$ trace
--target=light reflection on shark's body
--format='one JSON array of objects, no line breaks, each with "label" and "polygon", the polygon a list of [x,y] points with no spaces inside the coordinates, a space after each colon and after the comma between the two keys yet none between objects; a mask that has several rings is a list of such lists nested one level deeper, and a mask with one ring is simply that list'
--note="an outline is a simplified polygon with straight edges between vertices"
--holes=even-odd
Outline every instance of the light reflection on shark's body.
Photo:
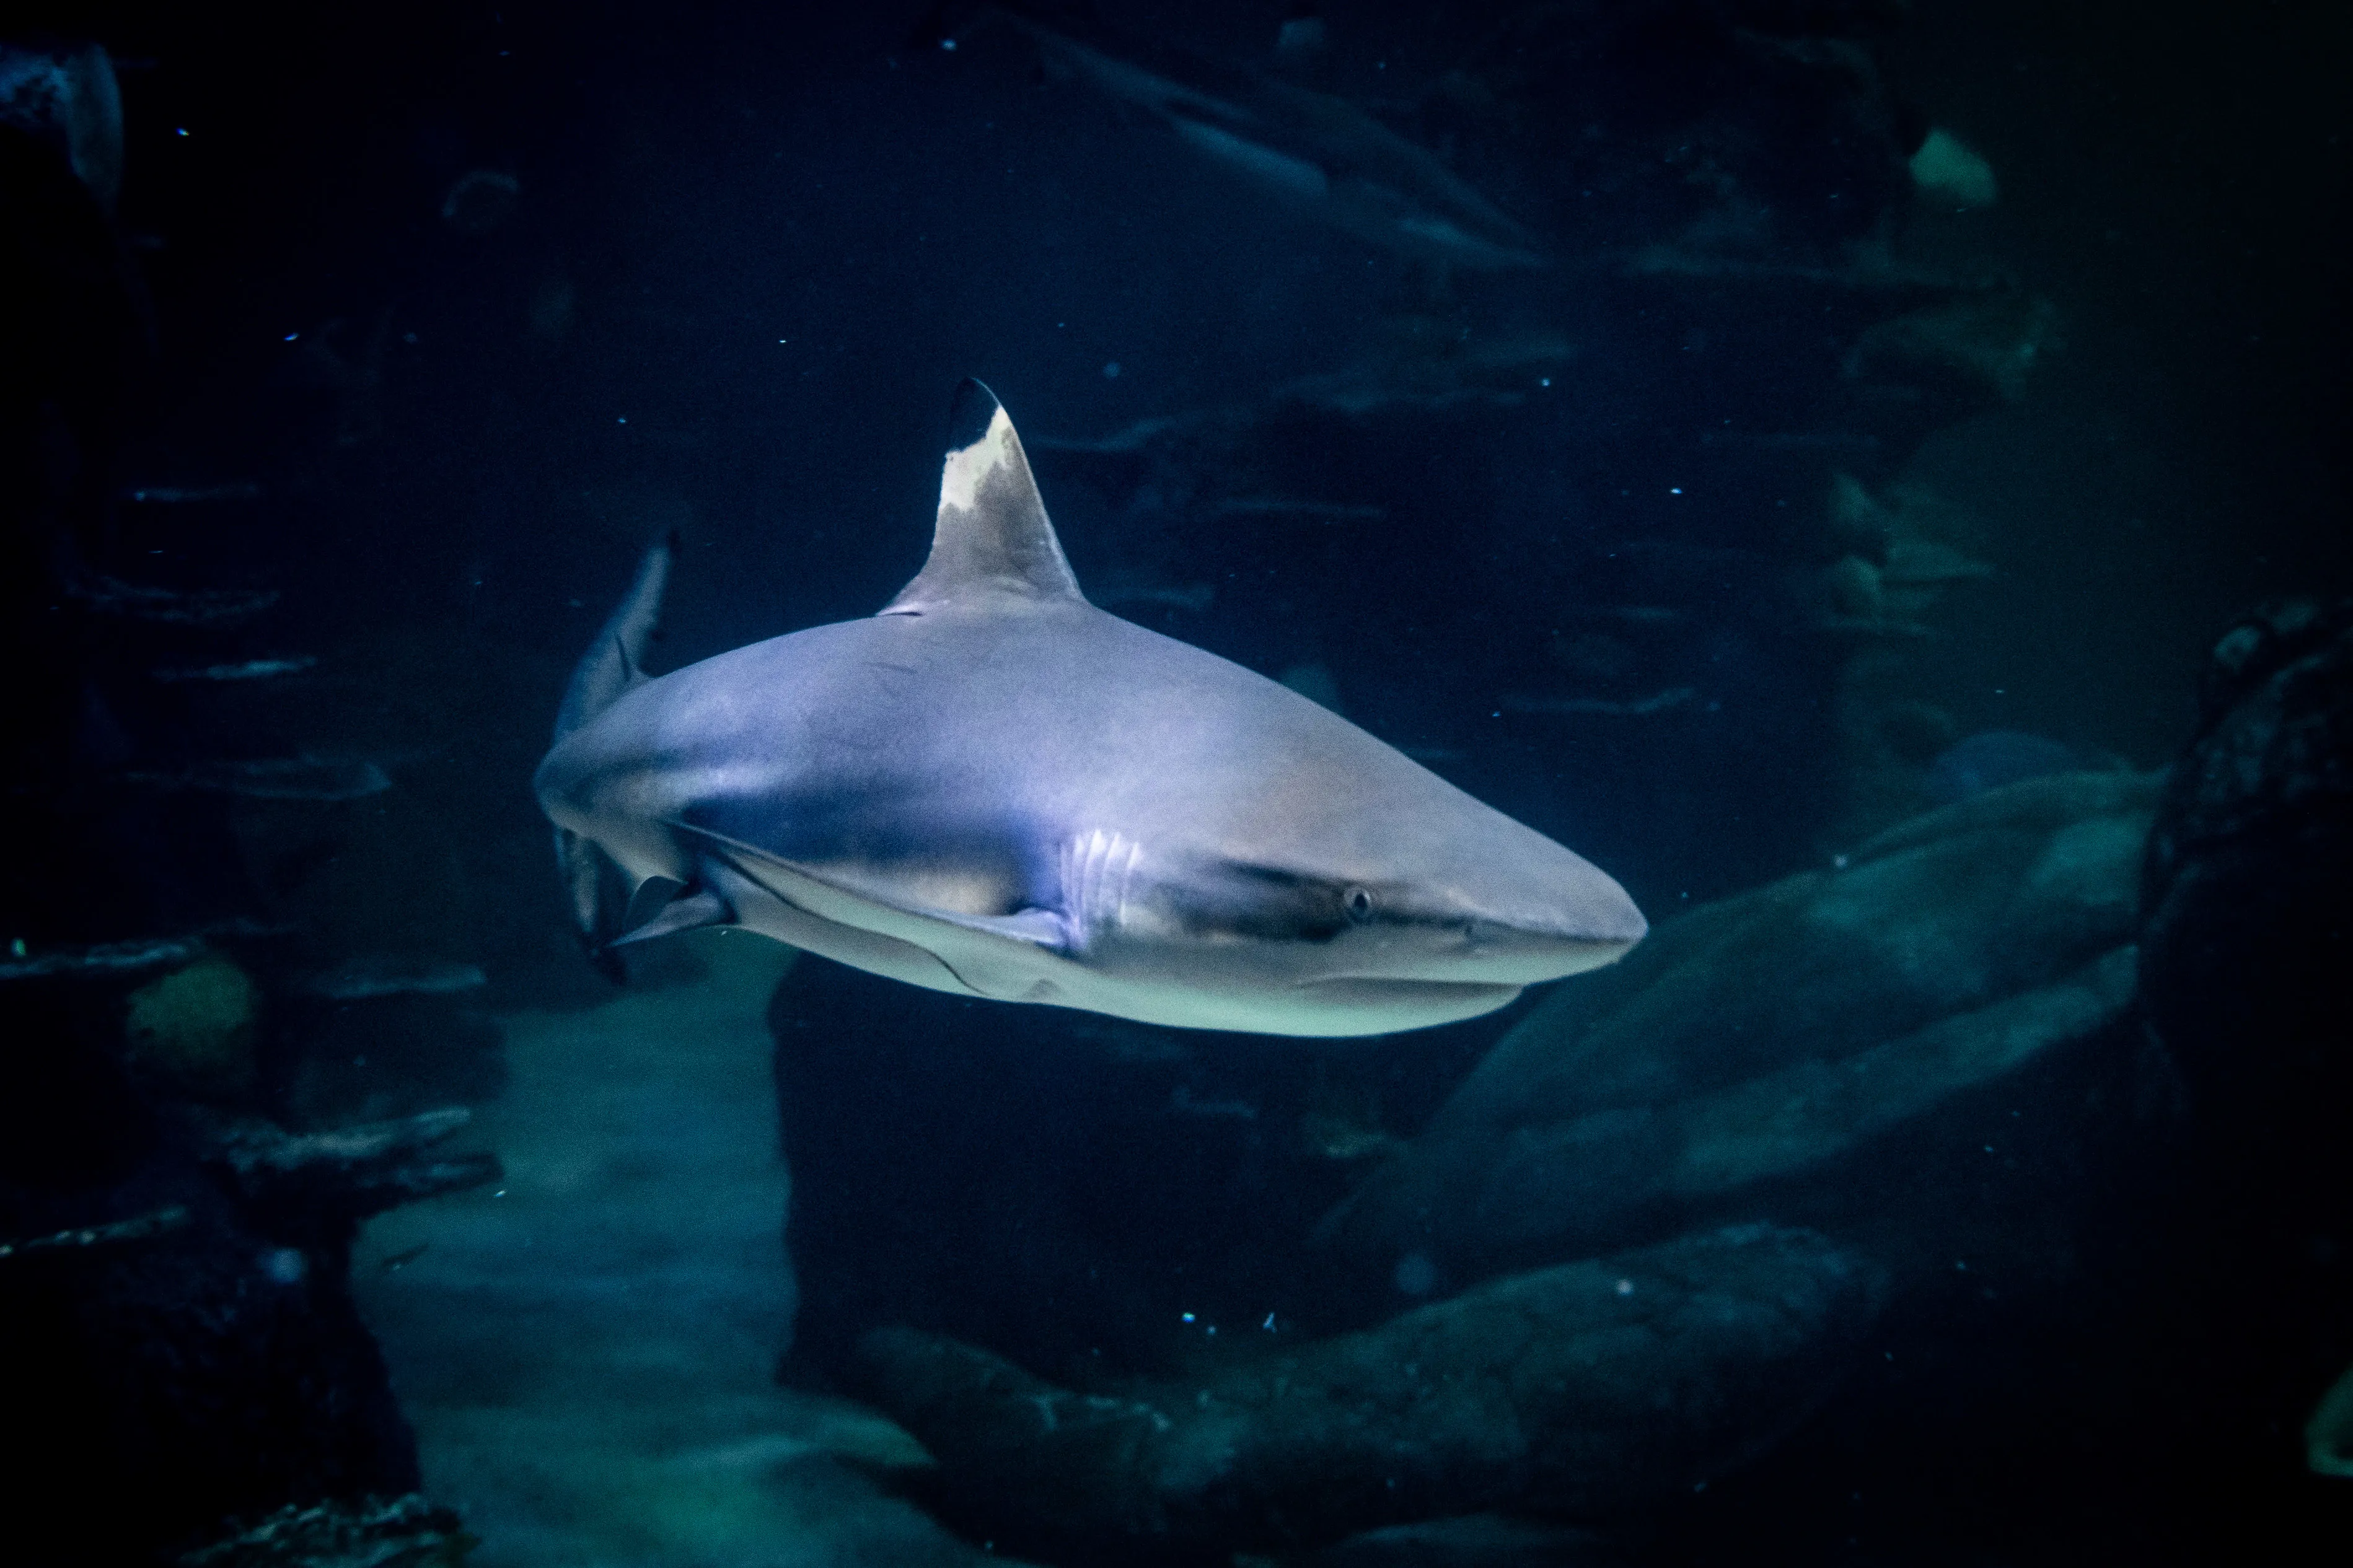
[{"label": "light reflection on shark's body", "polygon": [[879,616],[772,638],[649,681],[637,669],[669,567],[660,546],[575,678],[534,787],[553,821],[580,924],[595,943],[731,922],[868,971],[950,993],[1071,1006],[1152,1023],[1303,1036],[1367,1035],[1450,1022],[1504,1006],[1526,985],[1611,962],[1643,934],[1644,920],[1615,881],[1561,846],[1481,804],[1335,714],[1249,670],[1112,616],[1085,601],[1061,554],[1012,425],[987,389],[969,382],[959,395],[933,547],[925,568]]}]

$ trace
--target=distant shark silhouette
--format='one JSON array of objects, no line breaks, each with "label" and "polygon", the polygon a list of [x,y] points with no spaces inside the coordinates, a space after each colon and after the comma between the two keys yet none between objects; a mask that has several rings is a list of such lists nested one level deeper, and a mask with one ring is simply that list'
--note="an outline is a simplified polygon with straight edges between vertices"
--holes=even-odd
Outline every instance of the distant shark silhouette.
[{"label": "distant shark silhouette", "polygon": [[1041,6],[1019,4],[978,5],[945,0],[917,26],[916,39],[953,47],[960,34],[991,19],[1008,24],[1031,40],[1049,70],[1077,79],[1113,102],[1165,123],[1187,146],[1284,207],[1403,256],[1481,271],[1544,268],[1550,264],[1530,234],[1432,153],[1343,99],[1179,49],[1116,37],[1070,15],[1048,20]]},{"label": "distant shark silhouette", "polygon": [[866,971],[952,994],[1077,1007],[1149,1023],[1299,1036],[1374,1035],[1468,1018],[1506,1005],[1525,986],[1612,962],[1645,934],[1645,921],[1615,881],[1570,851],[1475,800],[1331,711],[1251,671],[1103,612],[1083,598],[1050,526],[1014,426],[989,390],[968,380],[956,395],[933,545],[924,568],[878,616],[782,636],[650,680],[639,669],[670,566],[670,547],[659,545],[573,679],[534,788],[557,833],[559,858],[592,952],[698,926],[732,923]]}]

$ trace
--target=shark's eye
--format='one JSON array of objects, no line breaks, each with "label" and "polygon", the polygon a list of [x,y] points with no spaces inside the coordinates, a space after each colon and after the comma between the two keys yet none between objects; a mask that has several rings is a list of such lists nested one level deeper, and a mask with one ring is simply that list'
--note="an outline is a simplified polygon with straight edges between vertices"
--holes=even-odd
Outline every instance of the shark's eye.
[{"label": "shark's eye", "polygon": [[1345,893],[1343,900],[1350,920],[1361,923],[1370,920],[1375,910],[1375,900],[1370,890],[1361,887],[1353,887]]}]

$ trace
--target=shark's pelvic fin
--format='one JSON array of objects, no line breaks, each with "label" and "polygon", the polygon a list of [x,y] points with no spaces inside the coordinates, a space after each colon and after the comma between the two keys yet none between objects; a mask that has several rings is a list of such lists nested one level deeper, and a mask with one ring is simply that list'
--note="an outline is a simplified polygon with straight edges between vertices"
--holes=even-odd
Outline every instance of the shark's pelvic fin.
[{"label": "shark's pelvic fin", "polygon": [[648,645],[658,627],[661,603],[678,540],[674,531],[648,550],[633,584],[576,668],[559,710],[554,736],[558,741],[607,709],[625,692],[648,679],[642,669]]},{"label": "shark's pelvic fin", "polygon": [[952,409],[950,440],[944,467],[934,537],[925,566],[880,614],[919,615],[957,605],[1084,600],[1047,515],[1017,432],[994,395],[980,381],[966,379],[958,389]]},{"label": "shark's pelvic fin", "polygon": [[613,941],[613,946],[640,942],[679,931],[734,923],[736,915],[726,900],[707,888],[671,898],[655,915]]},{"label": "shark's pelvic fin", "polygon": [[617,984],[626,978],[617,957],[607,951],[617,927],[617,916],[628,906],[628,893],[621,871],[594,841],[560,826],[555,833],[555,847],[560,874],[574,922],[593,966]]}]

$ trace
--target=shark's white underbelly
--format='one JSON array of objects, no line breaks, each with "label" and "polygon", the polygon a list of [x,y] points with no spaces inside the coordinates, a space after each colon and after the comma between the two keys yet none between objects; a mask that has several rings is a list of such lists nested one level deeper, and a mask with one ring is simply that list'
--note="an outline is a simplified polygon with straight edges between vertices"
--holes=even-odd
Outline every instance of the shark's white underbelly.
[{"label": "shark's white underbelly", "polygon": [[860,970],[949,994],[1075,1008],[1163,1026],[1305,1037],[1356,1037],[1397,1032],[1478,1016],[1506,1005],[1521,994],[1519,985],[1338,979],[1302,984],[1235,984],[1229,973],[1218,983],[1189,983],[1178,974],[1115,973],[1047,948],[880,904],[771,861],[713,858],[704,863],[703,878],[731,904],[742,927]]}]

